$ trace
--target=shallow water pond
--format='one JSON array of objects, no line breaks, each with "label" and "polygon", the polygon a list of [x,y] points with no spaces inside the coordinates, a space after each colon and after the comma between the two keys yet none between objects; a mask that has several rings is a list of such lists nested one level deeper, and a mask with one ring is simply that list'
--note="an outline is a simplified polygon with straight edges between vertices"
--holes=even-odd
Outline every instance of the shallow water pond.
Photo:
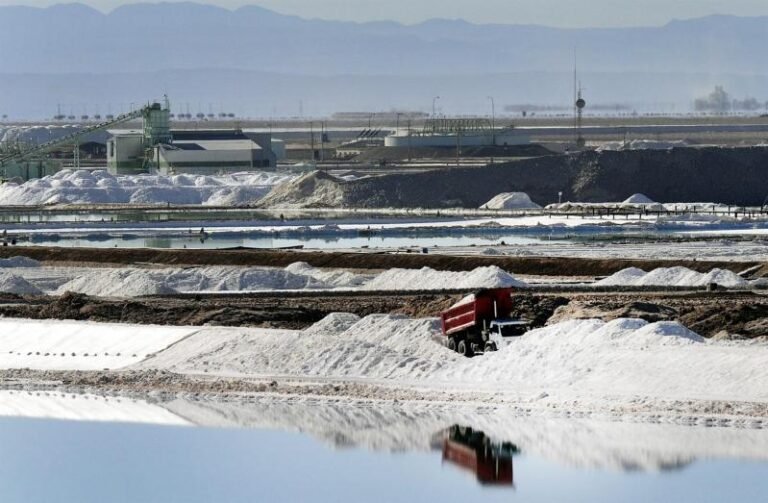
[{"label": "shallow water pond", "polygon": [[[505,417],[503,412],[456,413],[428,408],[405,409],[345,403],[211,405],[179,402],[157,405],[127,400],[119,402],[62,395],[51,400],[18,400],[3,394],[0,414],[0,490],[3,502],[110,502],[394,501],[691,501],[768,501],[768,453],[761,450],[768,432],[748,429],[720,429],[685,426],[635,425]],[[475,416],[477,427],[450,421],[469,421]]]}]

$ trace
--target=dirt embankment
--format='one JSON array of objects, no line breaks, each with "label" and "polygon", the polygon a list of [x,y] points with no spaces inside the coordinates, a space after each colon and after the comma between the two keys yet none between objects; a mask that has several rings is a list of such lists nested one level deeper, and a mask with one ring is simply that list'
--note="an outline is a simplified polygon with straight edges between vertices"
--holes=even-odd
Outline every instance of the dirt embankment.
[{"label": "dirt embankment", "polygon": [[[196,326],[207,325],[297,329],[305,328],[333,312],[349,312],[362,316],[378,313],[401,314],[414,317],[432,317],[456,302],[462,295],[389,293],[330,296],[322,291],[312,295],[297,297],[285,297],[277,293],[270,296],[194,296],[112,299],[93,298],[80,294],[66,294],[58,298],[0,295],[0,316],[36,319],[68,319],[108,322]],[[746,292],[726,292],[677,294],[673,293],[567,293],[538,294],[521,292],[515,296],[515,308],[511,315],[530,320],[535,327],[569,319],[600,318],[607,321],[618,318],[641,318],[651,322],[670,320],[678,321],[705,337],[751,339],[768,336],[768,297]]]},{"label": "dirt embankment", "polygon": [[558,201],[558,192],[562,192],[564,201],[593,202],[622,201],[634,193],[641,192],[658,202],[690,202],[711,201],[737,205],[761,206],[768,192],[768,180],[763,169],[768,163],[768,147],[730,148],[713,147],[708,148],[677,148],[669,150],[641,150],[586,152],[570,155],[549,156],[477,168],[460,168],[409,174],[395,174],[344,182],[318,172],[307,174],[298,181],[278,186],[260,203],[262,207],[315,207],[319,206],[372,208],[377,207],[424,207],[428,208],[459,207],[477,208],[501,192],[527,192],[536,203],[544,205]]},{"label": "dirt embankment", "polygon": [[305,262],[315,267],[327,268],[366,269],[380,270],[394,268],[418,269],[424,267],[447,271],[469,271],[479,267],[494,265],[515,274],[559,276],[606,276],[629,267],[637,267],[648,271],[661,267],[681,266],[701,272],[707,272],[715,268],[727,269],[737,273],[761,266],[760,262],[607,259],[552,257],[468,256],[410,253],[335,252],[243,249],[215,250],[178,249],[168,250],[138,248],[133,249],[47,247],[33,247],[0,247],[0,258],[23,256],[51,264],[81,265],[85,264],[120,265],[208,265],[285,267],[296,262]]}]

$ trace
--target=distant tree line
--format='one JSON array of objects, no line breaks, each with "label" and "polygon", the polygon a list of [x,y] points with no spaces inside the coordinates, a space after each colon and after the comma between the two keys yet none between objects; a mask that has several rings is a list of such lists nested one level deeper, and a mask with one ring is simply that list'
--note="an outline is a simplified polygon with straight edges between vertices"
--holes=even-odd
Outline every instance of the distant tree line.
[{"label": "distant tree line", "polygon": [[754,111],[764,107],[768,108],[768,102],[763,103],[752,97],[748,97],[742,100],[732,99],[722,86],[717,86],[710,94],[705,97],[697,98],[694,102],[694,109],[699,112],[712,112],[721,113],[733,111]]}]

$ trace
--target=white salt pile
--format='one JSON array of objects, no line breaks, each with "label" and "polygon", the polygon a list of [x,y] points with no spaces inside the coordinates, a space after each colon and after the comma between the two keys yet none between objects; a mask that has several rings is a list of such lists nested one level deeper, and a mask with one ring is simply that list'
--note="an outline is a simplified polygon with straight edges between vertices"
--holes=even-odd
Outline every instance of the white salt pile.
[{"label": "white salt pile", "polygon": [[61,295],[67,292],[75,292],[93,296],[110,297],[136,296],[177,293],[174,289],[166,284],[164,280],[149,272],[139,269],[115,269],[104,271],[97,271],[72,280],[59,287],[55,294]]},{"label": "white salt pile", "polygon": [[523,192],[509,192],[505,193],[501,193],[495,196],[481,207],[481,209],[541,209],[541,206],[533,202],[527,193]]},{"label": "white salt pile", "polygon": [[631,196],[625,200],[624,200],[622,204],[641,205],[655,204],[656,202],[651,199],[645,195],[641,193],[636,193]]},{"label": "white salt pile", "polygon": [[69,291],[95,296],[139,296],[163,294],[204,292],[233,292],[283,290],[354,289],[376,290],[431,289],[438,290],[464,288],[523,287],[528,285],[495,266],[479,268],[468,272],[453,272],[437,271],[427,268],[419,270],[392,269],[376,275],[358,274],[339,269],[319,269],[299,261],[283,269],[263,267],[225,267],[221,266],[175,269],[147,269],[133,268],[85,270],[76,277],[62,284],[50,293],[60,295]]},{"label": "white salt pile", "polygon": [[269,172],[246,172],[220,176],[186,175],[171,176],[151,175],[134,175],[114,176],[103,170],[63,170],[53,175],[19,184],[10,182],[0,186],[0,205],[92,204],[191,204],[237,206],[252,204],[262,198],[274,186],[293,177]]},{"label": "white salt pile", "polygon": [[296,262],[286,267],[285,270],[291,273],[298,275],[309,276],[321,282],[329,287],[349,288],[361,286],[373,276],[361,275],[338,269],[321,269],[313,267],[304,262]]},{"label": "white salt pile", "polygon": [[[484,355],[481,359],[462,362],[458,365],[443,371],[445,379],[467,381],[544,383],[548,386],[578,383],[580,378],[591,376],[598,368],[607,375],[622,373],[635,373],[631,370],[637,366],[623,360],[627,355],[651,348],[683,347],[706,342],[703,338],[676,322],[649,323],[639,319],[618,319],[608,322],[591,319],[587,320],[572,320],[533,330],[511,341],[497,352]],[[642,368],[637,368],[640,375],[644,372]]]},{"label": "white salt pile", "polygon": [[529,286],[524,282],[519,280],[510,274],[496,266],[478,267],[472,271],[464,272],[437,271],[427,267],[420,269],[391,269],[380,274],[363,287],[368,290],[442,290],[474,288],[518,287],[522,288]]},{"label": "white salt pile", "polygon": [[630,268],[622,270],[596,283],[601,286],[678,286],[685,287],[704,286],[713,283],[730,288],[740,288],[749,286],[749,282],[731,271],[719,269],[714,269],[706,274],[697,272],[684,267],[674,267],[670,268],[659,268],[647,273],[639,268]]},{"label": "white salt pile", "polygon": [[5,271],[0,271],[0,293],[8,293],[20,295],[41,295],[44,293],[41,290],[30,283],[22,277]]},{"label": "white salt pile", "polygon": [[224,373],[228,375],[298,375],[363,378],[415,378],[425,376],[462,357],[432,340],[439,331],[438,321],[434,319],[412,319],[389,315],[370,315],[358,321],[339,334],[339,316],[331,315],[334,319],[321,321],[319,327],[308,332],[227,328],[209,328],[191,336],[138,365],[139,368],[161,368],[183,373]]},{"label": "white salt pile", "polygon": [[355,314],[351,313],[331,313],[302,332],[306,335],[318,334],[323,335],[339,335],[343,333],[359,322],[361,318]]}]

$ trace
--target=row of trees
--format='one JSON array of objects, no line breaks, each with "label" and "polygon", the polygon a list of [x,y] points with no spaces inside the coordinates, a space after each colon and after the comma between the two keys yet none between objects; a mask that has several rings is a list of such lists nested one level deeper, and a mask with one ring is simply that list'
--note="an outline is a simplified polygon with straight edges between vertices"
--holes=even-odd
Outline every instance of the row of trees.
[{"label": "row of trees", "polygon": [[763,103],[752,97],[749,97],[742,100],[732,99],[722,86],[716,86],[714,90],[708,96],[696,99],[694,102],[694,109],[699,112],[711,112],[722,113],[732,111],[755,111],[764,107],[768,110],[768,102]]}]

